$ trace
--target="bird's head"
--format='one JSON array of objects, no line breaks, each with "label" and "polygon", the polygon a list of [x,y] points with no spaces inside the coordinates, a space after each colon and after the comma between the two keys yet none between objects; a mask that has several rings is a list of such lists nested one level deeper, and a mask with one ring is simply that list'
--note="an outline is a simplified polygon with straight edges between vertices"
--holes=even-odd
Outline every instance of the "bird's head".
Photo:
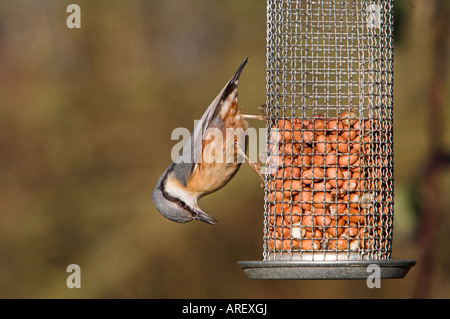
[{"label": "bird's head", "polygon": [[197,202],[198,198],[197,194],[189,192],[175,177],[173,174],[167,173],[160,177],[160,179],[154,189],[152,197],[156,207],[163,216],[173,221],[180,223],[184,223],[197,220],[214,225],[217,221],[200,209]]}]

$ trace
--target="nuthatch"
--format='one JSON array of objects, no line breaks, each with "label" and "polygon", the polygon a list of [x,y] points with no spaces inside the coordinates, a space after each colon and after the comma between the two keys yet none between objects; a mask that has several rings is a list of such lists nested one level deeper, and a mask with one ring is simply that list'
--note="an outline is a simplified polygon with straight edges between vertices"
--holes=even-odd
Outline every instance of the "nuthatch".
[{"label": "nuthatch", "polygon": [[238,81],[241,73],[247,62],[246,58],[229,81],[203,114],[199,124],[195,127],[183,149],[183,152],[189,152],[190,161],[188,163],[175,159],[160,177],[154,189],[152,197],[156,207],[163,216],[175,222],[184,223],[194,220],[199,220],[211,224],[218,222],[199,208],[198,201],[202,196],[209,194],[223,187],[236,173],[241,165],[238,161],[228,162],[202,160],[202,153],[206,146],[212,143],[223,143],[219,147],[223,148],[225,155],[231,152],[235,160],[238,153],[248,159],[245,155],[245,150],[241,149],[239,144],[234,141],[230,143],[215,138],[209,143],[204,142],[211,137],[208,129],[214,128],[221,131],[222,136],[226,136],[226,128],[241,129],[235,131],[242,133],[247,130],[248,124],[239,106],[237,97],[238,89]]}]

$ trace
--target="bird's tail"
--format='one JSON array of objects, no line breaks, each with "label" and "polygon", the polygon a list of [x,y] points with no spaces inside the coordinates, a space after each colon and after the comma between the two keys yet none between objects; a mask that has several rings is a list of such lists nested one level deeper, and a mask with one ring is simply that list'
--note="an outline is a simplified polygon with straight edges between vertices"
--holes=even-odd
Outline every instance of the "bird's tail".
[{"label": "bird's tail", "polygon": [[224,90],[222,95],[222,99],[226,98],[232,92],[237,88],[238,84],[239,78],[243,70],[247,63],[248,59],[248,57],[247,56],[238,68],[234,75],[229,81]]},{"label": "bird's tail", "polygon": [[247,56],[238,68],[236,72],[230,81],[232,83],[233,83],[237,84],[239,79],[240,75],[242,72],[247,63],[248,59],[248,57]]}]

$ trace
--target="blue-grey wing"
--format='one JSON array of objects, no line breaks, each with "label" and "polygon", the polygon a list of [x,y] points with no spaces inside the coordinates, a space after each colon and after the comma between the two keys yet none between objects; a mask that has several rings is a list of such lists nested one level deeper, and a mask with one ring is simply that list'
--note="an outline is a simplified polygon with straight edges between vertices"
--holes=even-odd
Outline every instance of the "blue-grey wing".
[{"label": "blue-grey wing", "polygon": [[197,164],[202,161],[202,156],[203,138],[206,134],[207,129],[213,124],[213,127],[221,129],[225,125],[220,116],[221,107],[228,104],[223,102],[226,102],[230,95],[236,95],[239,77],[248,60],[248,56],[239,67],[232,78],[227,83],[224,87],[211,103],[201,117],[200,121],[196,121],[196,124],[188,140],[184,146],[181,156],[175,161],[178,163],[184,165],[176,165],[174,172],[178,178],[183,177],[180,181],[182,181],[186,183],[189,176],[194,170]]}]

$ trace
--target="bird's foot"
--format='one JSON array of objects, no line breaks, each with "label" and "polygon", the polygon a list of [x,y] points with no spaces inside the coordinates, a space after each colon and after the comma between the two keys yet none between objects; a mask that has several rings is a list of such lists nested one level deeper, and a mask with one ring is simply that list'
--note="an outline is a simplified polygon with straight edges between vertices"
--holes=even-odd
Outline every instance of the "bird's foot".
[{"label": "bird's foot", "polygon": [[241,116],[247,119],[254,119],[262,121],[266,121],[266,118],[264,116],[260,115],[243,114]]},{"label": "bird's foot", "polygon": [[265,104],[258,107],[259,111],[262,114],[258,115],[242,114],[243,117],[249,119],[254,119],[262,121],[267,121],[268,119],[266,110],[266,106]]}]

